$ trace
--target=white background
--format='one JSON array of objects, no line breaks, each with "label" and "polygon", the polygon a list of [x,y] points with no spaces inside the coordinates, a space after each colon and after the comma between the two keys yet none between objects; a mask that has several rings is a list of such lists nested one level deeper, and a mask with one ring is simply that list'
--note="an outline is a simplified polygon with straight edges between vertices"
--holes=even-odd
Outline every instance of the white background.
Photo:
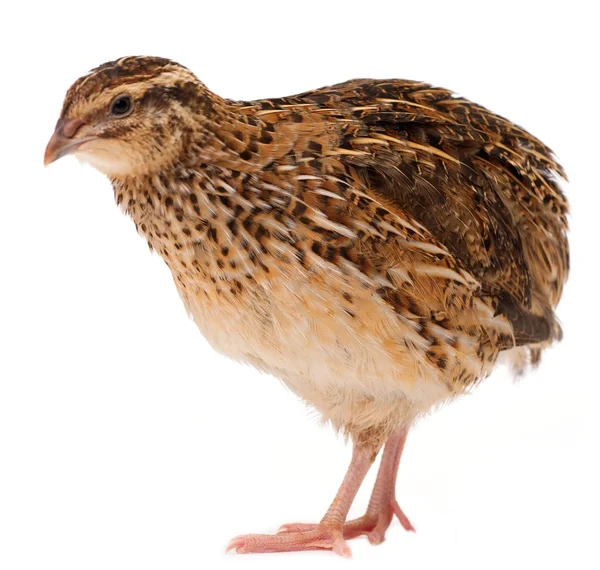
[{"label": "white background", "polygon": [[[2,570],[273,568],[440,568],[461,569],[598,568],[599,361],[595,339],[598,315],[599,107],[597,17],[591,13],[593,2],[360,2],[210,2],[122,2],[3,4],[2,15],[0,198],[0,566]],[[162,55],[182,62],[222,96],[246,99],[285,95],[356,77],[410,77],[449,87],[526,127],[555,150],[570,175],[572,275],[559,310],[566,340],[547,353],[539,370],[515,385],[501,369],[472,395],[435,413],[411,432],[399,474],[398,497],[418,531],[407,535],[395,521],[384,544],[374,548],[363,538],[351,542],[355,559],[349,563],[328,552],[257,555],[223,554],[229,538],[238,533],[274,531],[283,522],[318,520],[332,499],[349,461],[350,449],[275,380],[214,355],[186,315],[163,262],[153,255],[114,205],[110,184],[100,174],[68,157],[44,171],[41,159],[69,85],[92,66],[130,54]],[[363,514],[374,470],[356,501],[352,514]]]}]

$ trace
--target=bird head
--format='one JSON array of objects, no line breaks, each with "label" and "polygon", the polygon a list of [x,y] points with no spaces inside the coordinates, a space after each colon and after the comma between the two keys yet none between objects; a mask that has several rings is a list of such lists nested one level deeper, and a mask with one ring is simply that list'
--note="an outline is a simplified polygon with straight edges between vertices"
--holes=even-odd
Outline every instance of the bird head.
[{"label": "bird head", "polygon": [[45,151],[44,164],[48,165],[64,155],[73,154],[81,161],[89,164],[111,177],[128,176],[160,170],[177,157],[193,124],[195,114],[202,114],[210,103],[205,96],[206,90],[200,81],[186,68],[170,60],[154,57],[125,57],[98,67],[76,81],[67,92],[59,120]]}]

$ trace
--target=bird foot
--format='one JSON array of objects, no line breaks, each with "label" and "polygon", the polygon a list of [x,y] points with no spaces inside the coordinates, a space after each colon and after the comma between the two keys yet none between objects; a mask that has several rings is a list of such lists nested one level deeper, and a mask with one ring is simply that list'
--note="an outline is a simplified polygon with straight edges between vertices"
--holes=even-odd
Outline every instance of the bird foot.
[{"label": "bird foot", "polygon": [[341,528],[337,528],[324,524],[305,525],[311,527],[294,532],[279,533],[275,535],[257,534],[240,535],[232,539],[228,545],[226,551],[234,550],[238,553],[263,553],[310,550],[329,549],[341,556],[347,558],[351,558],[351,550],[344,540]]},{"label": "bird foot", "polygon": [[[385,533],[395,515],[399,520],[401,524],[406,531],[415,532],[415,528],[403,512],[396,500],[392,499],[390,503],[378,513],[374,512],[368,512],[361,517],[345,523],[343,529],[343,539],[351,539],[362,535],[366,535],[371,544],[375,545],[379,544],[385,540]],[[316,529],[318,525],[301,523],[282,524],[277,535],[284,535],[302,532],[307,532]]]}]

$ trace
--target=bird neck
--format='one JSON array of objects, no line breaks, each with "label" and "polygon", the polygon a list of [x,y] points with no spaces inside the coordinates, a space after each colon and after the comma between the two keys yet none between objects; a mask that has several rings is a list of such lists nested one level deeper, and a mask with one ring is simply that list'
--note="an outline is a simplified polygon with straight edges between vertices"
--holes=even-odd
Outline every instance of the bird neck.
[{"label": "bird neck", "polygon": [[253,116],[254,109],[252,105],[245,105],[221,98],[206,89],[203,111],[194,118],[195,130],[192,138],[186,148],[186,161],[197,164],[207,163],[217,167],[251,172],[259,170],[264,167],[267,161],[265,157],[261,157],[258,151],[259,141],[264,135],[264,123]]}]

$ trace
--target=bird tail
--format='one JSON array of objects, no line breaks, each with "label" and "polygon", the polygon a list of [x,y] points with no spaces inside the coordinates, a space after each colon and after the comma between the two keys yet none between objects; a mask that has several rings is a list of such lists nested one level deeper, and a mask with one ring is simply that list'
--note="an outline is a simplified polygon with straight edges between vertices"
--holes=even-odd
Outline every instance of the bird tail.
[{"label": "bird tail", "polygon": [[552,308],[548,307],[540,315],[526,309],[519,305],[509,295],[500,295],[497,312],[503,314],[510,322],[513,328],[513,343],[501,348],[500,361],[508,364],[517,378],[523,375],[526,370],[537,367],[540,363],[543,350],[556,341],[562,340],[563,334],[560,324]]},{"label": "bird tail", "polygon": [[529,345],[548,344],[554,341],[558,341],[562,339],[562,330],[560,325],[553,310],[548,306],[541,315],[524,308],[520,305],[509,295],[502,293],[499,297],[496,313],[504,315],[509,321],[513,327],[514,344],[504,348],[507,349]]}]

